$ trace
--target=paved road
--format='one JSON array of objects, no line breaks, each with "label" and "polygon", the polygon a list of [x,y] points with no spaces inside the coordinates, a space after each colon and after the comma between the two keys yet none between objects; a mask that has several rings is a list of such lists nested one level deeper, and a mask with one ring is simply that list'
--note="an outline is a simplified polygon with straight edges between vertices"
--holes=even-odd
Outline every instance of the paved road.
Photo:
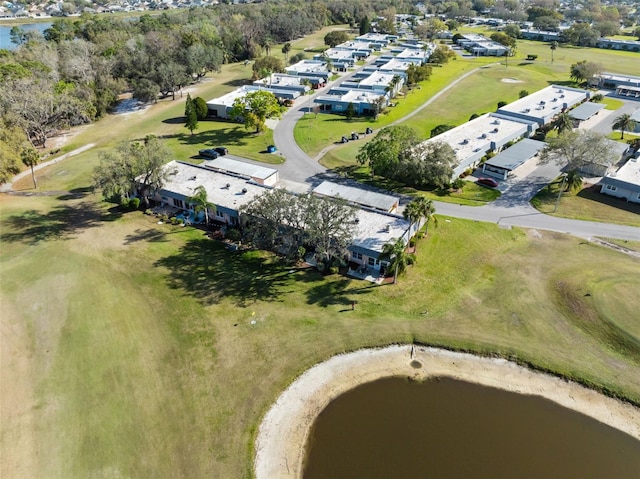
[{"label": "paved road", "polygon": [[[585,238],[596,237],[614,238],[640,241],[640,228],[602,223],[573,220],[554,217],[540,213],[530,205],[529,200],[542,188],[559,174],[559,169],[556,164],[538,165],[527,177],[501,184],[502,196],[491,204],[480,207],[472,207],[434,201],[438,214],[442,215],[486,222],[496,223],[504,227],[517,226],[566,233]],[[276,166],[286,187],[298,191],[304,191],[322,179],[331,178],[331,174],[322,167],[315,158],[310,157],[298,147],[294,140],[293,131],[296,121],[302,117],[309,104],[309,97],[288,111],[276,126],[274,132],[274,142],[287,161],[283,165]],[[413,114],[425,107],[458,82],[477,71],[477,68],[461,77],[417,109]],[[612,117],[608,117],[593,126],[595,130],[608,133],[611,129]],[[318,159],[334,146],[333,145],[322,151]],[[330,86],[314,94],[323,94]],[[344,78],[351,76],[354,72]]]}]

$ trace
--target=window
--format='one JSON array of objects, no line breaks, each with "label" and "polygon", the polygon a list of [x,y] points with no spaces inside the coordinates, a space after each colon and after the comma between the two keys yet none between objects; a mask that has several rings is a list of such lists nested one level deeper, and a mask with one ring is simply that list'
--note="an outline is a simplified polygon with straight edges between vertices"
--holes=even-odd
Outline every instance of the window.
[{"label": "window", "polygon": [[220,210],[216,210],[216,216],[219,217],[223,217],[224,215],[224,213]]},{"label": "window", "polygon": [[184,202],[182,200],[178,199],[174,199],[173,201],[175,206],[179,208],[184,209]]},{"label": "window", "polygon": [[612,191],[616,191],[618,187],[608,184],[606,186],[606,189]]},{"label": "window", "polygon": [[358,253],[354,252],[352,254],[352,258],[355,259],[362,260],[363,256],[362,257],[362,253]]},{"label": "window", "polygon": [[368,264],[372,266],[374,265],[376,260],[373,258],[369,257],[368,260]]}]

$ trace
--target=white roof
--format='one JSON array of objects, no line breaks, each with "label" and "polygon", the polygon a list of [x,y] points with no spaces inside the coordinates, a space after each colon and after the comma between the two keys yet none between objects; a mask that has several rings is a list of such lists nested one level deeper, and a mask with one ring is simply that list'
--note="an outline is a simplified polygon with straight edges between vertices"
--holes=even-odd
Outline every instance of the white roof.
[{"label": "white roof", "polygon": [[254,84],[262,84],[273,88],[277,88],[279,86],[300,86],[300,82],[302,79],[302,77],[293,75],[289,75],[280,73],[274,73],[267,77],[254,81]]},{"label": "white roof", "polygon": [[344,42],[336,46],[335,48],[340,49],[345,49],[357,51],[358,50],[372,50],[369,46],[369,42],[363,41],[359,41],[357,40]]},{"label": "white roof", "polygon": [[402,59],[406,59],[423,60],[428,57],[429,53],[423,50],[417,49],[412,49],[406,48],[397,54],[395,58]]},{"label": "white roof", "polygon": [[372,73],[367,77],[363,79],[358,83],[361,85],[389,85],[392,81],[395,75],[392,73],[377,71]]},{"label": "white roof", "polygon": [[362,102],[373,103],[383,95],[374,92],[361,90],[350,90],[340,97],[340,101],[349,102]]},{"label": "white roof", "polygon": [[216,205],[236,210],[248,203],[253,199],[269,189],[242,178],[205,168],[177,161],[173,161],[164,166],[170,173],[162,190],[170,191],[174,193],[188,197],[193,195],[195,189],[199,186],[204,186],[209,201]]},{"label": "white roof", "polygon": [[334,48],[330,48],[324,52],[325,56],[333,60],[348,60],[353,61],[352,50],[339,50]]},{"label": "white roof", "polygon": [[376,212],[374,211],[358,208],[356,211],[356,217],[358,221],[352,245],[359,246],[377,252],[381,252],[384,245],[404,236],[409,228],[410,223],[401,216]]},{"label": "white roof", "polygon": [[554,85],[552,85],[541,90],[535,92],[500,108],[498,112],[521,114],[525,114],[529,116],[542,118],[561,113],[564,104],[571,106],[587,98],[588,91],[584,90]]},{"label": "white roof", "polygon": [[204,164],[207,167],[251,178],[266,179],[277,173],[276,169],[266,167],[233,159],[225,155],[212,160],[205,161]]},{"label": "white roof", "polygon": [[393,209],[399,201],[397,197],[385,194],[359,187],[344,185],[328,181],[324,181],[313,190],[313,192],[324,196],[339,197],[347,201],[361,205],[385,211]]},{"label": "white roof", "polygon": [[207,101],[207,104],[216,105],[222,105],[230,107],[233,106],[234,101],[238,98],[241,98],[245,96],[250,92],[256,90],[256,87],[245,85],[222,96],[211,100]]},{"label": "white roof", "polygon": [[365,41],[383,42],[387,42],[390,40],[389,39],[387,34],[383,34],[371,32],[370,32],[360,36],[356,38]]},{"label": "white roof", "polygon": [[385,63],[378,68],[383,71],[403,71],[409,68],[409,66],[415,63],[415,60],[394,58]]},{"label": "white roof", "polygon": [[621,167],[614,173],[609,175],[608,176],[617,180],[621,181],[638,186],[640,186],[640,160],[631,158]]},{"label": "white roof", "polygon": [[294,71],[301,74],[306,73],[328,73],[326,62],[319,60],[303,60],[284,69],[287,71]]},{"label": "white roof", "polygon": [[479,152],[491,149],[491,142],[499,143],[501,139],[509,137],[522,131],[526,131],[531,122],[514,118],[510,119],[500,115],[496,115],[492,113],[488,113],[434,137],[426,141],[441,141],[449,144],[456,154],[457,159],[461,162]]}]

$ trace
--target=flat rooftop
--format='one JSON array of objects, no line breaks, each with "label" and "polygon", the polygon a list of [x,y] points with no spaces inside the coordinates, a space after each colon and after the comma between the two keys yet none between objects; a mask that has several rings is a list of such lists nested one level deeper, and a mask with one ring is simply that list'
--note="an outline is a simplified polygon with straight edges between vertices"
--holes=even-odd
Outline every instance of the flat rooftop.
[{"label": "flat rooftop", "polygon": [[636,76],[620,74],[607,72],[604,72],[597,75],[599,77],[603,79],[610,79],[616,81],[631,82],[631,83],[635,82],[640,86],[640,77]]},{"label": "flat rooftop", "polygon": [[628,188],[630,184],[636,188],[640,192],[640,160],[629,159],[626,163],[615,172],[609,174],[606,178],[606,183],[617,185]]},{"label": "flat rooftop", "polygon": [[203,167],[177,161],[173,161],[164,166],[170,173],[164,186],[161,191],[166,190],[188,197],[193,195],[196,188],[200,186],[205,187],[209,201],[215,205],[236,210],[270,189],[251,182],[246,179],[227,174]]},{"label": "flat rooftop", "polygon": [[228,172],[233,174],[250,178],[266,179],[277,173],[276,169],[245,162],[237,160],[225,155],[212,160],[205,161],[204,164],[207,168],[210,168],[224,172]]},{"label": "flat rooftop", "polygon": [[324,181],[313,190],[313,192],[324,196],[339,197],[350,202],[387,212],[395,208],[399,201],[397,197],[357,187],[345,185],[328,181]]},{"label": "flat rooftop", "polygon": [[356,211],[357,225],[352,245],[361,247],[378,252],[382,252],[384,245],[401,237],[406,233],[409,227],[409,222],[401,216],[357,208]]},{"label": "flat rooftop", "polygon": [[[361,90],[350,90],[343,94],[344,95],[339,96],[339,100],[345,102],[364,102],[373,104],[381,95],[377,93],[371,91]],[[324,97],[325,98],[331,99],[335,100],[335,98],[330,98],[338,95],[329,95]]]},{"label": "flat rooftop", "polygon": [[605,105],[603,104],[591,102],[585,102],[575,108],[569,112],[571,117],[577,120],[582,121],[586,120],[590,118],[601,110],[605,108]]},{"label": "flat rooftop", "polygon": [[353,61],[352,50],[340,50],[333,48],[325,50],[324,54],[328,57],[332,59],[341,60],[348,60]]},{"label": "flat rooftop", "polygon": [[257,89],[255,86],[251,86],[245,85],[224,95],[220,97],[209,100],[207,104],[223,105],[226,106],[231,107],[236,99],[244,97],[248,93]]},{"label": "flat rooftop", "polygon": [[547,143],[530,139],[523,139],[500,153],[493,158],[487,160],[486,164],[489,165],[511,171],[515,170],[518,167],[537,154]]},{"label": "flat rooftop", "polygon": [[328,73],[326,62],[319,60],[303,60],[284,69],[287,71],[294,71],[301,74],[308,73]]},{"label": "flat rooftop", "polygon": [[290,75],[278,73],[273,73],[268,77],[258,80],[254,81],[254,84],[261,83],[272,88],[276,88],[280,86],[300,86],[300,82],[302,78],[300,76]]},{"label": "flat rooftop", "polygon": [[386,63],[380,66],[379,69],[383,71],[404,71],[408,69],[410,65],[415,64],[416,60],[414,59],[405,59],[393,58]]},{"label": "flat rooftop", "polygon": [[524,114],[543,117],[561,112],[564,104],[573,105],[587,98],[588,91],[580,89],[552,85],[543,89],[530,94],[522,98],[500,108],[499,112],[507,113]]},{"label": "flat rooftop", "polygon": [[388,85],[392,82],[395,75],[393,73],[377,71],[372,73],[368,76],[359,82],[360,85]]},{"label": "flat rooftop", "polygon": [[498,142],[502,139],[508,137],[518,134],[527,130],[532,121],[504,117],[506,116],[489,113],[481,116],[426,141],[441,141],[447,143],[451,146],[460,162],[481,151],[486,151],[490,149],[492,142]]}]

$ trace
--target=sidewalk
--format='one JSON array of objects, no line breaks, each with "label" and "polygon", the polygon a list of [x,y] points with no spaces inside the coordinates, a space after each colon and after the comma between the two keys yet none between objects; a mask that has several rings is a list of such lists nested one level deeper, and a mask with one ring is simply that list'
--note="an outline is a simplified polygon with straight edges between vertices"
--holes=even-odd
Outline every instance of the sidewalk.
[{"label": "sidewalk", "polygon": [[[33,167],[34,172],[58,163],[69,158],[84,152],[95,146],[95,143],[91,143],[58,157],[41,163]],[[27,168],[26,170],[14,176],[9,183],[0,184],[0,193],[7,193],[12,191],[13,183],[31,174],[31,168]]]}]

